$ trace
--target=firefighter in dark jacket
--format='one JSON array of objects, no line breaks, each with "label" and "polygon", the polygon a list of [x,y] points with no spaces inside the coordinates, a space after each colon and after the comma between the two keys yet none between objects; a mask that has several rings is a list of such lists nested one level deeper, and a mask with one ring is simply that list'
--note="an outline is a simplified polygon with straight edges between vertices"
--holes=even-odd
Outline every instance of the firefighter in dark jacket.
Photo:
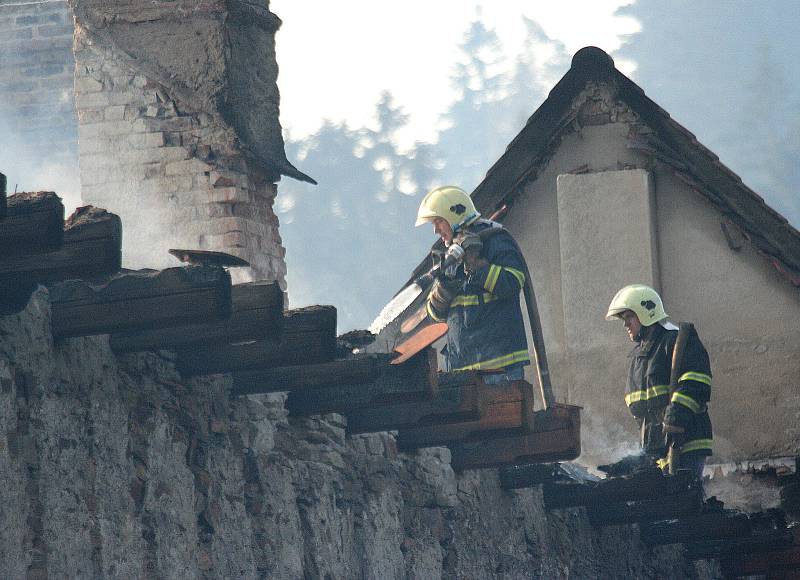
[{"label": "firefighter in dark jacket", "polygon": [[706,457],[712,454],[712,429],[707,407],[710,399],[712,375],[708,355],[696,332],[689,334],[679,370],[677,387],[671,393],[670,382],[673,350],[677,336],[677,327],[668,321],[660,295],[650,286],[637,284],[623,287],[612,300],[605,318],[622,320],[630,338],[636,345],[632,350],[625,400],[641,431],[643,451],[657,460],[662,469],[667,469],[667,452],[671,448],[675,467],[693,470],[697,477],[701,476]]},{"label": "firefighter in dark jacket", "polygon": [[485,381],[490,384],[523,378],[523,367],[530,362],[519,297],[526,280],[527,267],[514,239],[500,224],[481,218],[468,194],[455,186],[443,186],[430,191],[421,202],[416,224],[432,223],[436,234],[440,236],[447,250],[445,255],[459,258],[435,280],[427,300],[427,311],[432,320],[448,322],[447,345],[444,352],[448,371],[475,370],[498,371],[486,374]]}]

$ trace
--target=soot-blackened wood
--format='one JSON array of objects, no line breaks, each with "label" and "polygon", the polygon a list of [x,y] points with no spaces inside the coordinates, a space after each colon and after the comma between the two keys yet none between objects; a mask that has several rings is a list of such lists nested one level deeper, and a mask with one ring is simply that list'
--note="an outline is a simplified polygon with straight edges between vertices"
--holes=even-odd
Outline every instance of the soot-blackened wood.
[{"label": "soot-blackened wood", "polygon": [[483,437],[486,431],[498,431],[510,434],[524,434],[533,431],[533,395],[532,386],[523,380],[479,389],[479,395],[482,400],[482,413],[477,419],[456,423],[424,425],[400,430],[397,440],[398,447],[404,451],[418,448],[445,445],[452,442],[473,440]]},{"label": "soot-blackened wood", "polygon": [[27,192],[15,194],[9,198],[5,217],[0,223],[0,259],[16,256],[30,256],[46,252],[53,252],[62,247],[64,236],[64,207],[59,197],[54,192]]},{"label": "soot-blackened wood", "polygon": [[231,316],[225,320],[197,319],[186,325],[182,326],[118,333],[112,334],[110,342],[112,350],[118,353],[177,348],[197,344],[229,344],[236,341],[255,340],[279,340],[283,327],[283,293],[278,283],[256,283],[236,284],[231,289],[232,309]]},{"label": "soot-blackened wood", "polygon": [[4,218],[6,214],[7,206],[7,200],[6,196],[7,186],[7,179],[4,173],[0,173],[0,220]]},{"label": "soot-blackened wood", "polygon": [[490,431],[482,433],[482,440],[448,444],[452,455],[452,467],[457,470],[503,467],[526,463],[569,461],[578,457],[581,451],[580,438],[580,407],[568,405],[554,404],[550,409],[535,412],[533,420],[534,433],[519,435],[510,435],[502,431]]},{"label": "soot-blackened wood", "polygon": [[[792,543],[793,539],[791,531],[787,529],[782,529],[763,534],[752,533],[749,537],[694,541],[686,546],[686,557],[691,560],[718,558],[731,565],[733,560],[738,563],[737,575],[758,574],[760,569],[767,573],[770,567],[762,567],[767,563],[775,563],[776,567],[790,563],[793,558],[795,564],[800,564],[800,546],[793,548]],[[760,566],[753,565],[753,561],[759,562]],[[735,575],[729,572],[726,577]]]},{"label": "soot-blackened wood", "polygon": [[336,309],[331,306],[314,306],[288,311],[284,314],[284,330],[279,341],[262,340],[231,344],[205,345],[177,349],[179,371],[186,376],[232,372],[276,367],[315,364],[334,360],[336,352]]},{"label": "soot-blackened wood", "polygon": [[596,505],[612,502],[647,500],[686,492],[696,484],[694,478],[690,470],[680,470],[674,475],[665,475],[657,467],[628,476],[608,478],[597,482],[578,483],[574,482],[546,482],[543,488],[543,499],[547,509],[558,509],[567,507]]},{"label": "soot-blackened wood", "polygon": [[[395,430],[436,424],[439,425],[478,421],[486,407],[480,403],[486,399],[480,396],[480,387],[485,386],[477,373],[467,372],[463,373],[440,373],[438,377],[438,393],[430,400],[390,405],[385,407],[371,408],[347,412],[347,431],[351,434]],[[458,385],[452,375],[460,375],[457,380],[464,384]]]},{"label": "soot-blackened wood", "polygon": [[499,472],[501,486],[505,489],[518,489],[540,484],[569,483],[579,484],[594,483],[601,481],[598,477],[590,473],[583,467],[577,464],[569,463],[552,463],[548,464],[530,464],[518,465],[502,468]]},{"label": "soot-blackened wood", "polygon": [[678,494],[652,499],[637,501],[621,501],[596,504],[587,509],[590,522],[595,526],[620,525],[618,524],[650,522],[674,518],[678,518],[700,514],[703,506],[703,496],[702,489],[698,486],[694,486],[688,490]]},{"label": "soot-blackened wood", "polygon": [[749,537],[753,527],[744,513],[727,510],[720,510],[700,514],[696,516],[670,520],[642,526],[640,531],[643,542],[649,545],[659,545],[679,543],[690,543],[695,541],[741,537]]},{"label": "soot-blackened wood", "polygon": [[121,223],[119,217],[104,210],[88,206],[77,209],[65,224],[62,247],[57,251],[29,256],[16,256],[0,260],[0,283],[26,282],[31,283],[49,283],[72,279],[95,279],[112,275],[119,271],[121,263]]},{"label": "soot-blackened wood", "polygon": [[325,385],[317,384],[314,388],[291,391],[285,405],[292,415],[311,415],[332,412],[347,413],[352,410],[379,408],[384,406],[407,401],[423,401],[434,396],[437,390],[437,356],[435,351],[430,348],[419,353],[401,365],[392,365],[390,356],[381,359],[376,368],[378,375],[368,382],[351,384],[331,383]]},{"label": "soot-blackened wood", "polygon": [[157,271],[148,270],[126,272],[116,276],[101,286],[95,286],[81,280],[71,280],[53,285],[50,289],[52,308],[52,330],[54,338],[61,338],[109,333],[118,331],[182,325],[200,320],[219,321],[231,316],[231,277],[223,268],[179,267]]}]

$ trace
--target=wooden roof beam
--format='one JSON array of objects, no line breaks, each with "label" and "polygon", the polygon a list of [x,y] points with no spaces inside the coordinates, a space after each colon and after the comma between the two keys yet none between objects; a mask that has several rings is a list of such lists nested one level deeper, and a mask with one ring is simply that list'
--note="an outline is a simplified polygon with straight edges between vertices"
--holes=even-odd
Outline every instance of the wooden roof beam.
[{"label": "wooden roof beam", "polygon": [[283,310],[284,296],[278,282],[268,283],[255,282],[235,285],[231,288],[232,311],[231,316],[225,319],[197,318],[185,325],[121,332],[112,334],[110,342],[112,350],[118,353],[165,349],[173,349],[197,344],[216,345],[248,340],[279,340],[282,332],[284,323]]},{"label": "wooden roof beam", "polygon": [[0,259],[16,256],[25,256],[55,251],[62,247],[64,239],[64,207],[59,197],[53,192],[36,192],[15,194],[6,201],[5,189],[0,187],[0,215],[5,211],[5,216],[0,223]]},{"label": "wooden roof beam", "polygon": [[94,286],[82,280],[71,280],[52,286],[50,292],[52,307],[52,332],[55,339],[111,333],[118,331],[183,325],[202,320],[219,321],[231,316],[231,277],[223,268],[203,267],[178,267],[158,271],[142,270],[120,274],[101,286]]},{"label": "wooden roof beam", "polygon": [[[313,367],[298,367],[296,371],[289,369],[280,369],[272,375],[276,389],[293,386],[286,403],[287,408],[293,415],[312,415],[332,412],[347,413],[353,410],[378,408],[398,402],[423,401],[434,396],[437,390],[437,356],[434,349],[428,348],[414,356],[403,364],[394,365],[390,362],[394,355],[363,355]],[[310,381],[303,387],[304,379]]]},{"label": "wooden roof beam", "polygon": [[336,309],[331,306],[314,306],[288,311],[284,313],[283,331],[280,340],[259,340],[228,344],[202,345],[178,348],[178,369],[183,375],[188,376],[265,369],[276,367],[317,364],[334,360],[336,356]]}]

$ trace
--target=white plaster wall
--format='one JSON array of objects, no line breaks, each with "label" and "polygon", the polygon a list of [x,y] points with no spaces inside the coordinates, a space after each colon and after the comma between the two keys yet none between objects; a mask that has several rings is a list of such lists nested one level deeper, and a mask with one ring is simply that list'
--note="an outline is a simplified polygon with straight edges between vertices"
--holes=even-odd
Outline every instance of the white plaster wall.
[{"label": "white plaster wall", "polygon": [[747,243],[738,252],[729,248],[720,225],[723,216],[714,206],[669,173],[658,172],[656,192],[663,298],[673,319],[694,321],[711,355],[714,378],[711,411],[715,432],[716,460],[796,454],[800,448],[800,289],[794,287]]}]

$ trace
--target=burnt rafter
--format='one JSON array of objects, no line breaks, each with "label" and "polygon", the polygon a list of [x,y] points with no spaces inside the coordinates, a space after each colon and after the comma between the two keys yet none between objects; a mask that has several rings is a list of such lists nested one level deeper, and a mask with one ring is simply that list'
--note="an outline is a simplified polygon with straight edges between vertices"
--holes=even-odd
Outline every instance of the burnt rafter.
[{"label": "burnt rafter", "polygon": [[[0,260],[14,256],[25,256],[55,251],[62,247],[64,239],[64,207],[59,197],[54,192],[33,192],[29,193],[19,193],[8,198],[5,217],[0,224]],[[5,201],[4,189],[1,196],[0,207]]]},{"label": "burnt rafter", "polygon": [[125,272],[98,286],[79,280],[72,280],[51,286],[50,293],[52,308],[52,330],[54,337],[60,338],[110,333],[116,331],[188,324],[198,320],[224,320],[231,315],[231,290],[230,275],[222,268],[198,267],[179,267],[156,271],[149,270]]},{"label": "burnt rafter", "polygon": [[[50,252],[0,257],[0,315],[15,313],[23,309],[39,283],[52,283],[72,279],[95,279],[110,276],[119,271],[121,263],[121,223],[118,216],[91,206],[85,206],[76,210],[63,226],[63,243],[58,250]],[[0,223],[0,229],[6,220]]]},{"label": "burnt rafter", "polygon": [[283,308],[283,293],[278,283],[256,283],[235,284],[231,289],[232,311],[230,318],[216,320],[199,316],[184,325],[113,333],[110,340],[111,348],[117,353],[164,349],[171,349],[200,344],[212,345],[229,344],[236,341],[255,340],[279,340],[284,325]]},{"label": "burnt rafter", "polygon": [[[419,353],[401,365],[391,365],[391,355],[358,355],[352,358],[310,368],[309,384],[302,388],[302,377],[306,367],[297,369],[297,376],[301,379],[289,378],[292,373],[279,370],[276,380],[285,377],[296,388],[290,392],[286,405],[292,415],[311,415],[331,412],[348,413],[353,410],[378,408],[400,402],[424,401],[435,395],[437,388],[437,362],[435,350],[429,348]],[[234,376],[234,389],[236,389],[236,376]],[[323,375],[327,371],[327,380]]]},{"label": "burnt rafter", "polygon": [[7,200],[6,195],[7,179],[5,174],[0,173],[0,219],[2,219],[6,216],[7,208]]},{"label": "burnt rafter", "polygon": [[76,278],[92,279],[111,275],[119,271],[121,262],[121,223],[119,217],[104,210],[90,206],[77,209],[66,222],[63,234],[63,244],[59,250],[32,256],[17,256],[0,260],[0,282],[20,280],[42,283],[56,282]]},{"label": "burnt rafter", "polygon": [[331,306],[314,306],[284,312],[283,331],[280,340],[255,340],[227,344],[201,345],[176,349],[178,356],[177,364],[180,372],[186,376],[234,372],[239,371],[265,369],[274,367],[306,365],[315,364],[334,360],[336,355],[336,309]]}]

